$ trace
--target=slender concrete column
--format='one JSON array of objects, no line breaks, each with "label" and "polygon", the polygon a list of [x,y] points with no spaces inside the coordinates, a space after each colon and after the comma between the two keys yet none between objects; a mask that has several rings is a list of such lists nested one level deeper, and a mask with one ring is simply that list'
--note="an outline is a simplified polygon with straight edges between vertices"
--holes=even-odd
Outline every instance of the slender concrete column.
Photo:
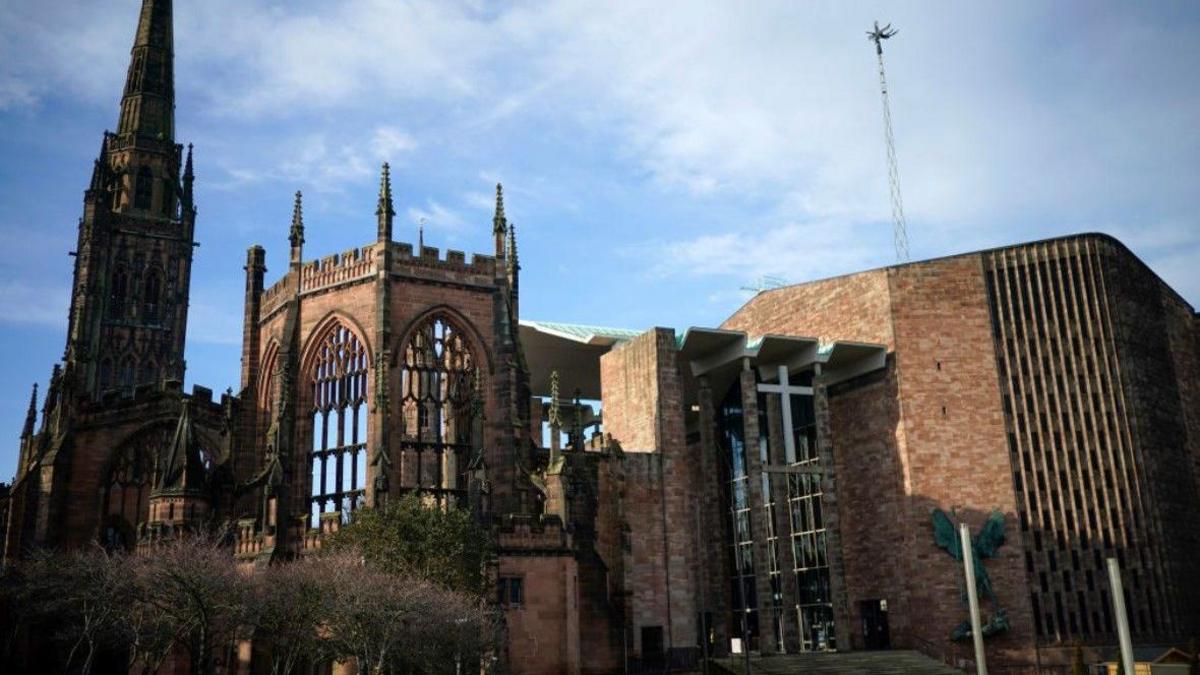
[{"label": "slender concrete column", "polygon": [[969,605],[976,662],[977,675],[987,675],[987,669],[979,606],[974,569],[973,553],[969,528],[966,523],[960,523],[959,528]]},{"label": "slender concrete column", "polygon": [[1119,565],[1117,559],[1109,557],[1107,562],[1114,612],[1116,617],[1121,655],[1125,673],[1134,673],[1134,661],[1128,617]]}]

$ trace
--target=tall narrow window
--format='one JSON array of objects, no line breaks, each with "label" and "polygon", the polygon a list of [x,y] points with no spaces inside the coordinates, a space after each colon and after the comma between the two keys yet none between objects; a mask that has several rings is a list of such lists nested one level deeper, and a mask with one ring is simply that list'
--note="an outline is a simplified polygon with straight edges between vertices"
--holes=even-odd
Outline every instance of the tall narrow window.
[{"label": "tall narrow window", "polygon": [[134,207],[138,209],[150,209],[152,204],[153,184],[154,180],[151,172],[149,168],[143,166],[137,173],[134,196]]},{"label": "tall narrow window", "polygon": [[110,294],[108,312],[110,318],[122,318],[125,316],[128,291],[128,272],[124,266],[117,266],[112,273],[110,288]]},{"label": "tall narrow window", "polygon": [[312,449],[310,453],[312,526],[318,526],[321,513],[340,512],[344,519],[363,502],[365,493],[367,424],[367,377],[369,366],[365,347],[356,335],[344,326],[338,325],[327,332],[318,348],[308,376],[312,403]]},{"label": "tall narrow window", "polygon": [[433,314],[419,324],[403,348],[400,385],[402,488],[420,490],[433,495],[440,501],[450,498],[460,501],[465,497],[465,481],[461,475],[469,460],[475,435],[475,399],[479,386],[476,362],[464,334],[448,316]]},{"label": "tall narrow window", "polygon": [[157,323],[159,319],[161,287],[161,277],[157,271],[151,270],[146,277],[142,302],[142,320],[149,323]]},{"label": "tall narrow window", "polygon": [[163,215],[170,217],[175,215],[174,210],[174,205],[175,185],[169,178],[161,180],[162,192],[161,208]]},{"label": "tall narrow window", "polygon": [[124,391],[128,392],[132,390],[134,385],[134,380],[136,369],[134,361],[132,357],[127,357],[122,362],[119,372],[118,383],[119,387]]},{"label": "tall narrow window", "polygon": [[732,637],[744,641],[742,648],[757,649],[759,636],[759,611],[756,587],[756,570],[753,552],[754,544],[749,496],[749,482],[744,434],[744,414],[740,385],[735,381],[717,411],[717,423],[719,463],[724,490],[724,504],[730,519],[729,568],[735,572],[732,580],[730,602]]}]

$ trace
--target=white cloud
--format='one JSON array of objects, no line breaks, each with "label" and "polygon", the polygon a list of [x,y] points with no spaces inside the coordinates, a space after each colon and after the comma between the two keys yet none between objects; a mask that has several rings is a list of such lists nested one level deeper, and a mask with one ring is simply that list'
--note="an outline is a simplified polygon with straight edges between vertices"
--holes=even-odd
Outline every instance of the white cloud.
[{"label": "white cloud", "polygon": [[[682,224],[662,223],[664,234],[641,250],[665,247],[723,274],[740,264],[704,252],[729,245],[754,257],[739,242],[799,244],[814,222],[834,231],[870,231],[878,263],[889,251],[887,186],[874,55],[863,34],[878,7],[764,2],[747,6],[677,1],[588,4],[562,0],[494,9],[472,2],[358,0],[288,3],[213,0],[176,6],[180,91],[197,117],[217,129],[234,123],[260,125],[212,158],[227,169],[216,181],[231,190],[266,179],[332,192],[376,174],[378,160],[456,149],[455,162],[474,162],[480,135],[498,129],[519,139],[554,136],[601,172],[615,164],[649,187],[643,199],[731,200],[760,215],[757,232],[746,226],[700,237],[683,233]],[[1187,21],[1168,21],[1145,8],[1107,7],[1061,33],[1061,16],[1038,2],[907,5],[887,8],[901,35],[886,45],[901,175],[914,258],[1084,229],[1100,221],[1142,235],[1126,225],[1132,215],[1163,224],[1161,238],[1183,238],[1196,229],[1192,193],[1200,177],[1200,140],[1194,128],[1200,92],[1180,85],[1200,55]],[[110,106],[123,76],[136,1],[63,2],[0,9],[0,108],[18,109],[60,90]],[[554,167],[520,166],[521,177],[542,176],[522,206],[530,211],[587,197],[565,194]],[[456,220],[428,205],[416,209],[436,227]],[[462,200],[473,209],[487,209],[491,199],[469,192]],[[841,245],[827,267],[848,259]],[[694,274],[685,266],[668,266],[674,274]]]},{"label": "white cloud", "polygon": [[381,162],[388,161],[394,165],[404,160],[419,144],[409,133],[392,126],[379,126],[365,133],[336,135],[323,131],[304,133],[283,139],[272,147],[259,147],[250,152],[239,146],[227,147],[221,151],[224,176],[210,184],[219,189],[229,190],[264,181],[280,181],[322,192],[340,192],[348,185],[379,174]]},{"label": "white cloud", "polygon": [[828,222],[787,223],[789,224],[756,230],[718,233],[671,241],[658,241],[622,250],[627,257],[648,261],[648,274],[663,277],[678,276],[695,278],[709,276],[730,277],[750,285],[762,276],[777,276],[793,282],[805,281],[870,267],[876,255],[868,240]]},{"label": "white cloud", "polygon": [[25,324],[61,328],[66,315],[70,294],[69,285],[55,284],[36,285],[17,280],[2,280],[0,284],[0,321],[15,324]]},{"label": "white cloud", "polygon": [[377,158],[386,161],[393,161],[396,156],[405,154],[417,148],[417,141],[408,133],[398,128],[390,126],[380,126],[375,129],[371,143],[372,154]]},{"label": "white cloud", "polygon": [[407,215],[412,224],[419,225],[424,218],[424,224],[427,229],[436,229],[451,233],[462,232],[468,225],[467,220],[457,211],[447,207],[433,200],[427,200],[426,204],[421,207],[414,206],[407,209]]}]

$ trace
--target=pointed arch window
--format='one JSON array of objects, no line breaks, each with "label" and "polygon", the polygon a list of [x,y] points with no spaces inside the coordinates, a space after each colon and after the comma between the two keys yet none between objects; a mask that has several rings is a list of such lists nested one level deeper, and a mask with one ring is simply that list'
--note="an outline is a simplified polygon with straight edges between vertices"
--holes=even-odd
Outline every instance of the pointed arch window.
[{"label": "pointed arch window", "polygon": [[109,317],[115,319],[122,318],[125,316],[128,293],[128,271],[123,265],[119,265],[113,270],[110,287]]},{"label": "pointed arch window", "polygon": [[479,373],[477,362],[465,334],[454,320],[443,314],[432,314],[416,326],[401,352],[402,363],[400,368],[401,486],[431,493],[440,500],[447,497],[464,499],[466,482],[462,474],[481,435],[478,416]]},{"label": "pointed arch window", "polygon": [[154,179],[149,167],[142,166],[137,173],[134,196],[134,207],[138,209],[150,210],[152,204],[152,200]]},{"label": "pointed arch window", "polygon": [[162,199],[161,208],[163,215],[170,217],[175,216],[174,207],[175,185],[170,179],[164,179],[161,181],[162,191]]},{"label": "pointed arch window", "polygon": [[156,459],[160,450],[170,444],[172,429],[166,426],[158,426],[138,433],[126,440],[114,451],[103,487],[101,542],[111,550],[130,550],[136,542],[138,527],[149,520],[149,496],[157,471]]},{"label": "pointed arch window", "polygon": [[318,526],[321,514],[340,511],[344,519],[365,500],[367,421],[367,381],[369,366],[366,348],[358,336],[340,323],[326,332],[312,360],[308,376],[311,399],[312,446],[310,451],[311,497],[310,512],[313,526]]},{"label": "pointed arch window", "polygon": [[142,303],[142,315],[143,321],[156,324],[159,320],[161,296],[161,276],[157,270],[150,270],[145,279]]}]

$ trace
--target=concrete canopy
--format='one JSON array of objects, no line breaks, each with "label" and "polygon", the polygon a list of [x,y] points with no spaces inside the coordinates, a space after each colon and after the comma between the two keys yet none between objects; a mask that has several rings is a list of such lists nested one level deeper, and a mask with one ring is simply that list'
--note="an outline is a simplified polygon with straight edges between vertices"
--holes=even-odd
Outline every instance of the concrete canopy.
[{"label": "concrete canopy", "polygon": [[601,398],[600,375],[600,357],[617,344],[634,338],[645,331],[561,323],[522,320],[519,325],[521,341],[530,373],[531,393],[536,396],[550,396],[550,374],[557,369],[559,375],[559,398],[571,398],[577,388],[582,399],[597,400]]},{"label": "concrete canopy", "polygon": [[885,367],[886,349],[883,345],[839,341],[823,344],[815,338],[786,336],[769,334],[752,340],[744,332],[719,329],[689,328],[678,340],[679,356],[688,362],[693,375],[708,375],[715,392],[732,380],[733,374],[740,370],[742,359],[750,359],[751,365],[759,370],[764,380],[772,380],[779,366],[787,366],[790,372],[821,363],[827,384],[832,384]]}]

